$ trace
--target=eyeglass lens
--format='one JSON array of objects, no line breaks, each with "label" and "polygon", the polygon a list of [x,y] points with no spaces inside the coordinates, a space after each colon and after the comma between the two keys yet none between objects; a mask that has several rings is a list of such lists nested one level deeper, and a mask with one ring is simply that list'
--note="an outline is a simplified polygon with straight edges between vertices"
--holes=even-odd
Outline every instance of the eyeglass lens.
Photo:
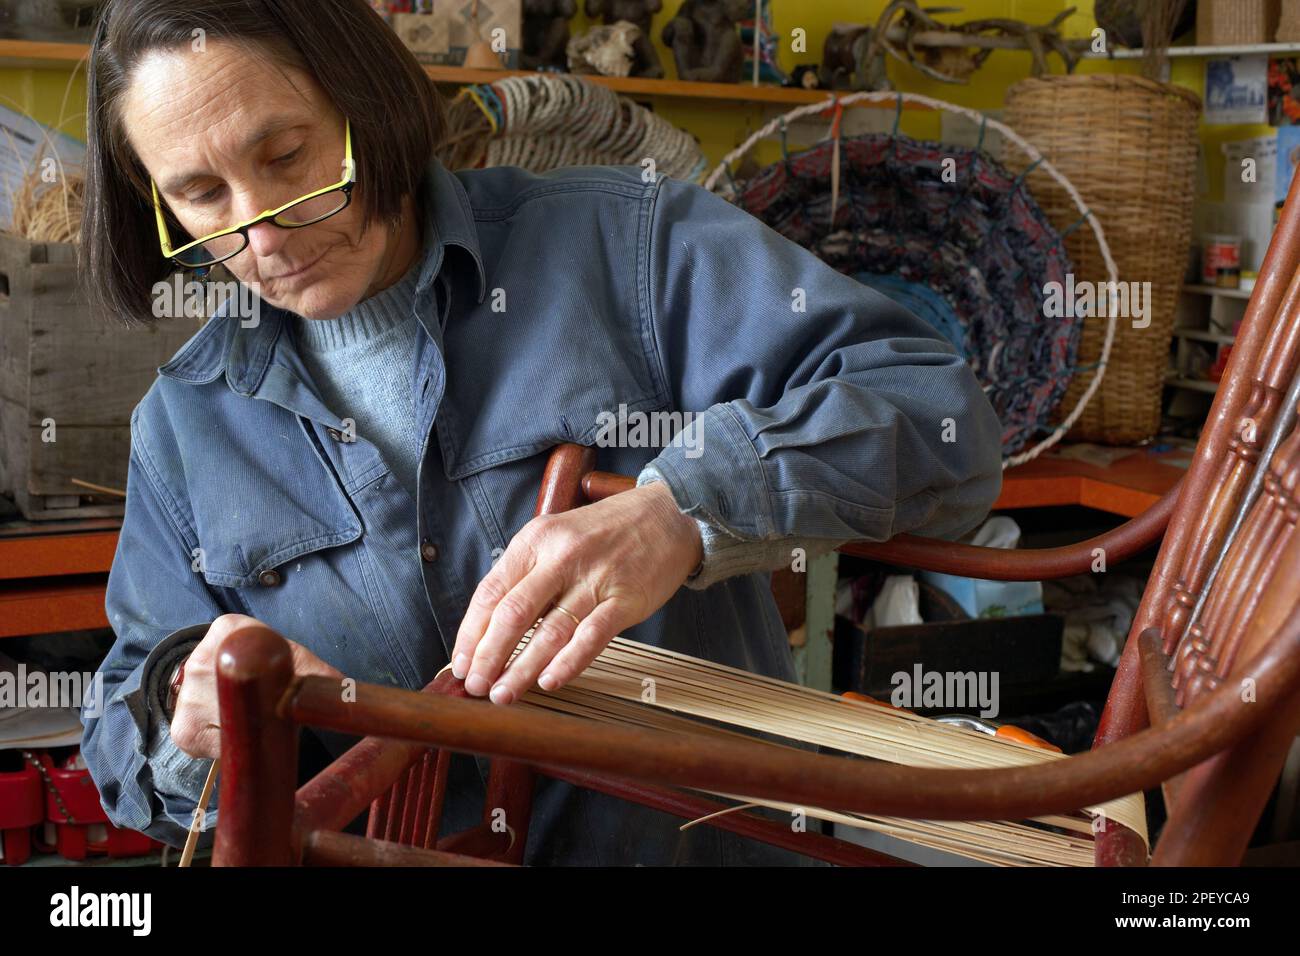
[{"label": "eyeglass lens", "polygon": [[191,267],[197,267],[209,264],[234,255],[243,250],[246,238],[238,232],[217,237],[203,244],[179,252],[174,258]]},{"label": "eyeglass lens", "polygon": [[[274,221],[282,227],[295,228],[312,224],[335,214],[348,204],[348,196],[343,190],[336,190],[297,203],[281,212]],[[176,257],[188,267],[201,267],[230,257],[242,251],[246,243],[245,236],[239,232],[216,237],[200,245],[179,253]]]},{"label": "eyeglass lens", "polygon": [[347,194],[340,189],[296,203],[276,217],[277,223],[283,226],[300,226],[313,223],[336,213],[346,205],[348,200]]}]

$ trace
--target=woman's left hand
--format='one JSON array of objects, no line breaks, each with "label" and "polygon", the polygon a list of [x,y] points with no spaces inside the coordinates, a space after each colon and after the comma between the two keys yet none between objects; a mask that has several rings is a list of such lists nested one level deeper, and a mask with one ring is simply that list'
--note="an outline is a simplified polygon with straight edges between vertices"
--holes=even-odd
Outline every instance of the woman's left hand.
[{"label": "woman's left hand", "polygon": [[[676,592],[702,560],[702,543],[697,523],[679,511],[666,483],[654,481],[570,512],[536,517],[519,531],[491,570],[478,585],[460,627],[452,659],[454,676],[465,679],[466,690],[475,697],[490,693],[491,701],[504,705],[518,699],[536,683],[545,690],[557,689],[585,669],[620,631],[647,619]],[[522,635],[545,615],[526,648],[505,668]]]}]

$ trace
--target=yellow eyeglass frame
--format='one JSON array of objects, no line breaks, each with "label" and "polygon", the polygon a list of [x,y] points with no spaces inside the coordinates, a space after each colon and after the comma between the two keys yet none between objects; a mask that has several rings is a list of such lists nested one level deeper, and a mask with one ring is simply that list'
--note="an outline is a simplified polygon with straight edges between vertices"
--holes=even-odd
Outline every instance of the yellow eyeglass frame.
[{"label": "yellow eyeglass frame", "polygon": [[[352,191],[355,185],[355,167],[352,154],[352,144],[349,121],[345,119],[345,141],[344,178],[339,182],[297,198],[275,209],[266,210],[251,219],[232,227],[223,229],[188,243],[177,249],[173,249],[156,184],[151,176],[151,186],[160,242],[164,256],[183,268],[190,269],[205,269],[241,253],[248,247],[248,230],[268,220],[283,228],[301,228],[321,221],[339,213],[350,204]],[[279,222],[276,217],[298,204],[335,191],[342,191],[345,196],[344,203],[331,213],[308,222],[290,224]],[[227,235],[239,233],[244,243],[235,251],[200,265],[186,262],[179,258],[184,252]]]}]

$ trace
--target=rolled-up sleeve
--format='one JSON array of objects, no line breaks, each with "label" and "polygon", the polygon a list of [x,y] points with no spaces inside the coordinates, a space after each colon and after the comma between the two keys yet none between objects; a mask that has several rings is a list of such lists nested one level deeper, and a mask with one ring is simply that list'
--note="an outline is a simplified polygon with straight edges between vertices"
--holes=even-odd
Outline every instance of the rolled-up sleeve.
[{"label": "rolled-up sleeve", "polygon": [[[114,825],[136,830],[173,845],[182,844],[211,761],[189,756],[174,745],[161,704],[168,675],[204,636],[211,621],[225,612],[196,567],[196,545],[180,508],[160,487],[146,451],[134,439],[129,467],[125,516],[107,588],[106,612],[117,639],[101,665],[103,707],[83,707],[82,754],[99,791],[102,806]],[[216,823],[215,807],[204,818],[204,840],[209,840]]]},{"label": "rolled-up sleeve", "polygon": [[746,213],[700,187],[663,179],[649,216],[643,316],[666,390],[677,410],[698,413],[681,439],[663,449],[638,479],[667,481],[680,509],[713,529],[716,574],[711,571],[707,533],[705,567],[694,587],[743,570],[772,570],[773,542],[824,544],[856,539],[883,541],[903,531],[943,539],[957,538],[983,521],[1001,488],[1001,426],[971,369],[946,339],[903,307],[836,270]]}]

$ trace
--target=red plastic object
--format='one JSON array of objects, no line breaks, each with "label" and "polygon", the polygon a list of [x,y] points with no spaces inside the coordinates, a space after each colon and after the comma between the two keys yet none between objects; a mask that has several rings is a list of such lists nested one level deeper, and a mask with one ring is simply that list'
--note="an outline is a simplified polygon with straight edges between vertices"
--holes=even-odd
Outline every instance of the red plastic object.
[{"label": "red plastic object", "polygon": [[3,851],[3,863],[10,865],[20,865],[30,858],[32,847],[31,827],[41,824],[45,818],[45,808],[42,796],[42,783],[40,775],[34,767],[24,761],[20,769],[10,772],[0,772],[0,847]]},{"label": "red plastic object", "polygon": [[55,835],[53,846],[44,843],[44,848],[53,849],[66,859],[83,860],[92,854],[118,858],[140,856],[161,848],[162,844],[139,832],[118,828],[110,823],[100,803],[98,792],[88,770],[77,766],[80,751],[76,751],[56,765],[47,751],[37,754],[59,799],[51,792],[45,792],[43,819],[47,822],[46,832],[53,828]]}]

